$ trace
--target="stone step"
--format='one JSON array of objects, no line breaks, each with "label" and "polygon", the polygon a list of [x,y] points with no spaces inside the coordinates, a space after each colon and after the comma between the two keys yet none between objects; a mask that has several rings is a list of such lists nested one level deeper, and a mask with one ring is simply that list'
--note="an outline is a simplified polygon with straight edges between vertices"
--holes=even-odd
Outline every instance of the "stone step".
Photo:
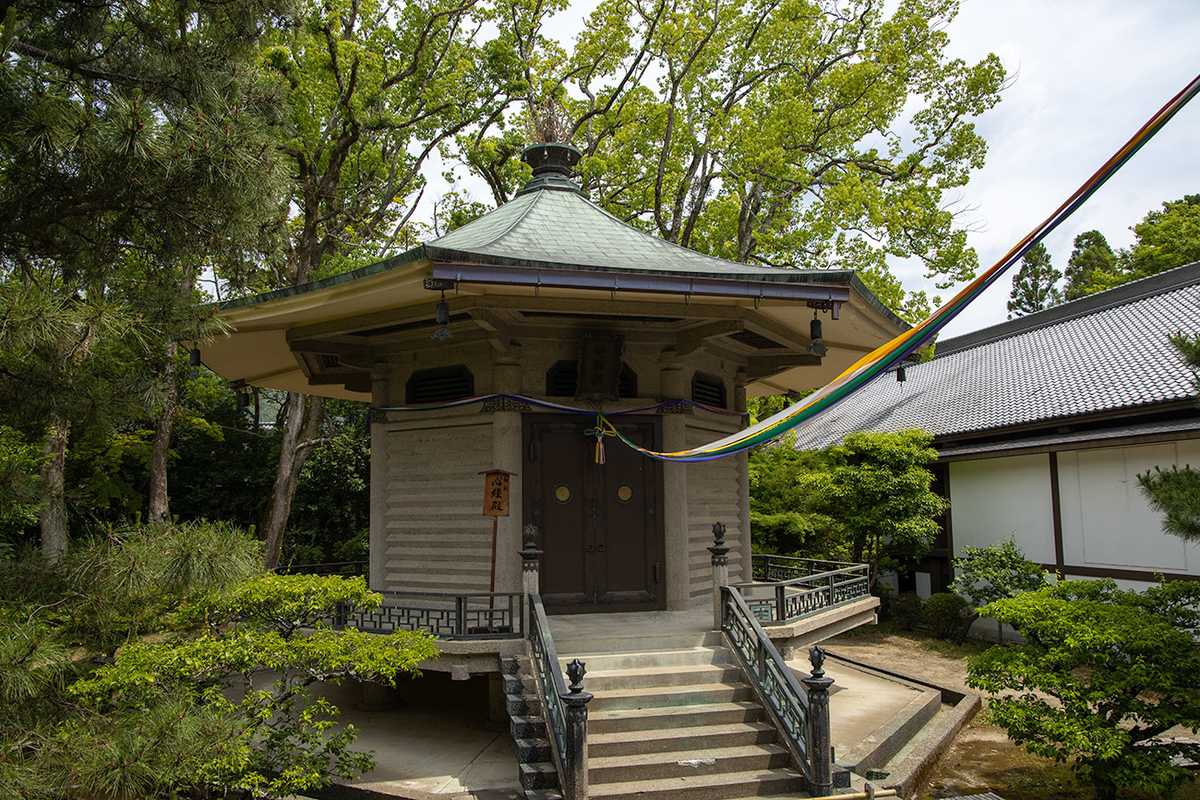
[{"label": "stone step", "polygon": [[766,712],[755,702],[740,700],[718,705],[706,704],[676,706],[656,708],[632,708],[592,709],[589,703],[588,732],[600,734],[661,729],[677,729],[762,721]]},{"label": "stone step", "polygon": [[555,618],[551,618],[550,625],[557,652],[561,656],[569,656],[568,660],[577,657],[584,658],[575,654],[626,654],[645,651],[657,651],[719,646],[723,641],[721,633],[717,631],[671,633],[648,633],[643,635],[585,636],[573,636],[569,628],[556,622]]},{"label": "stone step", "polygon": [[770,724],[763,722],[739,722],[724,724],[690,726],[681,728],[660,728],[649,730],[619,731],[607,733],[588,731],[589,759],[635,755],[652,752],[671,753],[694,750],[737,747],[755,744],[768,744],[776,741],[776,731]]},{"label": "stone step", "polygon": [[725,684],[739,682],[742,674],[739,668],[731,664],[701,664],[674,666],[654,666],[637,669],[587,671],[584,682],[586,690],[597,694],[647,688],[692,685]]},{"label": "stone step", "polygon": [[536,763],[519,763],[519,772],[520,784],[525,790],[559,789],[557,770],[552,762],[538,762]]},{"label": "stone step", "polygon": [[789,766],[790,757],[787,751],[775,745],[753,744],[735,747],[666,753],[658,752],[597,758],[589,760],[589,785],[599,792],[604,784],[612,783],[645,782],[702,775],[722,775],[730,773],[783,768]]},{"label": "stone step", "polygon": [[747,701],[755,697],[750,686],[740,683],[713,683],[709,684],[691,684],[679,686],[649,687],[614,691],[597,695],[589,704],[589,713],[621,709],[650,709]]},{"label": "stone step", "polygon": [[802,796],[806,785],[803,777],[788,769],[774,769],[741,771],[718,774],[700,774],[646,781],[628,781],[590,786],[589,797],[593,800],[615,800],[619,798],[640,798],[644,800],[726,800],[774,795]]},{"label": "stone step", "polygon": [[699,646],[668,650],[650,650],[627,653],[592,653],[576,654],[568,658],[560,657],[560,662],[564,670],[568,662],[577,658],[585,664],[588,677],[594,672],[605,672],[621,670],[700,665],[725,664],[732,662],[732,655],[727,649],[708,646]]}]

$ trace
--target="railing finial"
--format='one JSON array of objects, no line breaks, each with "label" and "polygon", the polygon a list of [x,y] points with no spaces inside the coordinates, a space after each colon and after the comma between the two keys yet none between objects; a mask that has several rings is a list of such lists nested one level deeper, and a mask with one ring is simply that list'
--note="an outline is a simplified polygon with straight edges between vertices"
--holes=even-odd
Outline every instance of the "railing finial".
[{"label": "railing finial", "polygon": [[812,673],[813,678],[819,679],[824,677],[823,665],[825,661],[826,657],[825,651],[818,645],[814,645],[809,652],[809,659],[813,668]]},{"label": "railing finial", "polygon": [[567,666],[567,674],[570,681],[568,689],[572,694],[578,694],[582,692],[583,686],[583,678],[586,672],[585,664],[577,658],[571,661]]}]

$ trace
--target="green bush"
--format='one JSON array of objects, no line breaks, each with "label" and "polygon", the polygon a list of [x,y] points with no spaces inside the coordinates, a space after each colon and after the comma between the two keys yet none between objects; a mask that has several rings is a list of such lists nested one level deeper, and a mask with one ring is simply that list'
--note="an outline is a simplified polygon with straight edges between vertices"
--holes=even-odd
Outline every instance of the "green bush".
[{"label": "green bush", "polygon": [[891,618],[901,630],[912,630],[922,619],[922,602],[917,594],[910,592],[901,592],[891,599],[889,606]]},{"label": "green bush", "polygon": [[959,595],[949,592],[934,593],[922,604],[923,618],[938,639],[948,639],[956,637],[965,625],[972,610],[969,603]]}]

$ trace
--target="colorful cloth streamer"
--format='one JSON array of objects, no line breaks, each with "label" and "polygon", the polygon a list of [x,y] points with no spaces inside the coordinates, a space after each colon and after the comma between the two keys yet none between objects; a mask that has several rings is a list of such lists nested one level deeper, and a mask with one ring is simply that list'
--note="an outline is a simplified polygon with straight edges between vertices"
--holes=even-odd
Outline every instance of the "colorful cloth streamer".
[{"label": "colorful cloth streamer", "polygon": [[1027,251],[1062,223],[1114,174],[1180,110],[1200,91],[1200,76],[1196,77],[1164,106],[1121,148],[1050,216],[1023,238],[997,263],[977,278],[927,319],[861,359],[823,388],[787,409],[740,432],[702,447],[674,452],[655,452],[636,445],[605,420],[609,429],[627,445],[648,456],[663,461],[686,462],[708,461],[737,453],[772,440],[810,420],[888,370],[929,341],[970,303],[1024,256]]}]

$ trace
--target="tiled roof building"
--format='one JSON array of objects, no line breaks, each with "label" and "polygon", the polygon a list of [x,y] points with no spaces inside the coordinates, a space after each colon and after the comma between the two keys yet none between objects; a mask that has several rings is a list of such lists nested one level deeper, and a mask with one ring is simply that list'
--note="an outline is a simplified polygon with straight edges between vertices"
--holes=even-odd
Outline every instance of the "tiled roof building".
[{"label": "tiled roof building", "polygon": [[906,367],[904,382],[886,374],[796,432],[796,447],[821,448],[838,442],[850,432],[924,428],[933,434],[940,460],[932,467],[952,505],[941,542],[900,586],[924,592],[943,590],[951,578],[950,561],[968,545],[987,545],[1012,536],[1029,557],[1068,577],[1112,577],[1135,585],[1166,578],[1200,579],[1200,554],[1194,546],[1162,532],[1160,515],[1145,504],[1136,476],[1156,467],[1200,465],[1200,412],[1196,405],[1196,379],[1170,341],[1172,335],[1200,333],[1200,262],[938,344],[933,360]]}]

